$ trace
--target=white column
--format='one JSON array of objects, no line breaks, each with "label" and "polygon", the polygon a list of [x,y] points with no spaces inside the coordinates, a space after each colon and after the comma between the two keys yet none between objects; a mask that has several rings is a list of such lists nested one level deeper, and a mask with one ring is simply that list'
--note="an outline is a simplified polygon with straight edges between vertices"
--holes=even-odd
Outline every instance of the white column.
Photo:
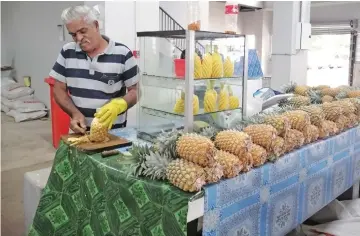
[{"label": "white column", "polygon": [[300,35],[298,32],[298,22],[306,23],[310,23],[310,2],[302,1],[303,7],[303,14],[301,17],[301,5],[299,1],[283,2],[275,1],[273,8],[273,26],[272,49],[272,72],[271,87],[274,89],[280,89],[281,85],[294,81],[299,84],[306,84],[307,72],[307,50],[299,50],[299,48],[296,41],[300,39]]}]

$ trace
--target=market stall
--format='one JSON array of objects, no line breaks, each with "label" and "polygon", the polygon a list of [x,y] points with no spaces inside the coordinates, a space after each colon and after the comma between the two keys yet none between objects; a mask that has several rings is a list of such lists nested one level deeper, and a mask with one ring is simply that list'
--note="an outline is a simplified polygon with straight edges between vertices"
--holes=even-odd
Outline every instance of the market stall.
[{"label": "market stall", "polygon": [[[281,107],[268,112],[260,112],[262,107],[249,91],[249,73],[250,58],[246,44],[246,36],[242,35],[183,30],[161,32],[139,32],[141,78],[139,87],[138,124],[136,129],[127,128],[110,131],[116,136],[131,141],[133,146],[120,148],[117,155],[104,157],[99,153],[91,154],[81,150],[77,143],[80,139],[65,140],[58,149],[49,179],[39,203],[29,235],[197,235],[197,220],[202,216],[202,235],[284,235],[360,180],[360,103],[355,90],[348,88],[307,87],[291,84],[283,90],[296,95],[281,102]],[[223,38],[240,42],[242,50],[236,56],[242,69],[235,72],[235,64],[226,48],[219,51]],[[184,61],[173,60],[175,67],[162,66],[170,59],[166,55],[176,47],[178,40],[185,40],[186,50]],[[195,48],[205,46],[206,54],[201,60],[195,52]],[[103,127],[96,122],[93,129],[103,135]],[[210,61],[211,66],[208,72],[204,65]],[[333,101],[325,101],[332,94]]]}]

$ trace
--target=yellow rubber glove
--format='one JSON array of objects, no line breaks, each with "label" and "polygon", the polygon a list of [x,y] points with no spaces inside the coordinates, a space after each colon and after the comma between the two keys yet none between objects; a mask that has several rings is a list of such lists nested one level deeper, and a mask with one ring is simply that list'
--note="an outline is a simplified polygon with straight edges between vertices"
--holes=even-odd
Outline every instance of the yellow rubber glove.
[{"label": "yellow rubber glove", "polygon": [[116,120],[119,114],[120,114],[127,110],[128,106],[127,102],[122,98],[115,98],[117,99],[112,99],[111,101],[100,108],[98,112],[96,112],[94,116],[99,119],[99,122],[107,126],[108,126],[109,131]]}]

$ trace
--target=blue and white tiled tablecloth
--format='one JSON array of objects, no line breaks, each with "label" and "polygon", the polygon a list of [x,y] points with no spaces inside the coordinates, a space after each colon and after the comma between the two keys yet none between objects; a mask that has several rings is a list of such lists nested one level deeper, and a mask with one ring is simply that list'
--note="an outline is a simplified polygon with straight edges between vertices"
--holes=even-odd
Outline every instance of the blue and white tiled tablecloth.
[{"label": "blue and white tiled tablecloth", "polygon": [[287,154],[273,164],[268,164],[232,179],[228,179],[205,187],[205,205],[203,231],[203,236],[282,236],[289,232],[349,188],[360,179],[360,127],[356,127],[331,138],[308,145],[294,152]]}]

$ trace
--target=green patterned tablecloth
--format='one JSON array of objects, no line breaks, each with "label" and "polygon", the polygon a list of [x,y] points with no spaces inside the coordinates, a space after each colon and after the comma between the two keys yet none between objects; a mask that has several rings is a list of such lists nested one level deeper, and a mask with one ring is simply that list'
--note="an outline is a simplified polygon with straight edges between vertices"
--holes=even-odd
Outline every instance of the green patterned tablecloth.
[{"label": "green patterned tablecloth", "polygon": [[129,177],[125,173],[125,169],[129,167],[129,162],[122,157],[118,156],[103,159],[99,154],[91,155],[80,152],[62,143],[57,151],[51,173],[42,195],[31,227],[28,236],[65,236],[69,235],[90,236],[108,236],[115,235],[128,236],[132,235],[155,236],[166,235],[171,236],[186,235],[188,203],[189,199],[192,195],[179,190],[167,183]]}]

